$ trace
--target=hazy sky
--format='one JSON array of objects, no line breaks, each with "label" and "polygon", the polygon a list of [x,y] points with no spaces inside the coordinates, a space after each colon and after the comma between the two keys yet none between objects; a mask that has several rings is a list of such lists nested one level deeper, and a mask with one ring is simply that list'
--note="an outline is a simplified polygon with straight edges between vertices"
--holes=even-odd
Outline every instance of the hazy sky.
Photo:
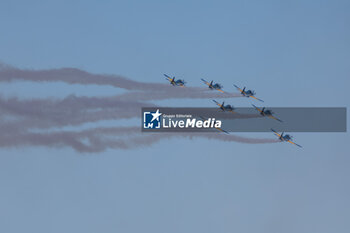
[{"label": "hazy sky", "polygon": [[[122,232],[129,233],[150,232],[154,233],[173,232],[252,232],[345,233],[350,229],[349,153],[347,148],[350,138],[348,133],[294,133],[295,141],[305,147],[301,149],[284,143],[256,145],[223,142],[201,139],[166,139],[149,147],[132,150],[111,150],[96,154],[79,154],[68,148],[25,147],[0,150],[0,232],[12,233],[17,232],[55,233],[68,232]],[[66,67],[74,67],[97,73],[119,74],[139,81],[166,82],[161,74],[166,73],[185,79],[190,86],[202,86],[200,78],[216,80],[224,85],[225,90],[234,91],[233,84],[253,88],[269,107],[306,106],[349,107],[350,43],[350,1],[228,1],[5,1],[0,3],[0,61],[21,68],[44,69]],[[60,83],[44,84],[20,82],[10,84],[0,83],[1,96],[18,96],[22,98],[52,96],[61,98],[70,94],[96,96],[114,95],[122,91],[111,87],[72,85]],[[171,100],[158,102],[164,106],[213,107],[211,100]],[[249,106],[252,101],[240,97],[226,102],[238,106]],[[248,137],[275,137],[270,133],[242,134]]]}]

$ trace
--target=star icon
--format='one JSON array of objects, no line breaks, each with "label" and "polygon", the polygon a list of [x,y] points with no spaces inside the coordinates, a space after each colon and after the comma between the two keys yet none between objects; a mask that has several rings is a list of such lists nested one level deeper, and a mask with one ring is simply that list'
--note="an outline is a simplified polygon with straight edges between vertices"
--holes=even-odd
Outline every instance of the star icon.
[{"label": "star icon", "polygon": [[156,113],[152,113],[153,118],[152,118],[151,122],[153,122],[156,118],[158,122],[159,120],[159,116],[163,115],[161,114],[163,113],[159,113],[159,109],[157,109]]}]

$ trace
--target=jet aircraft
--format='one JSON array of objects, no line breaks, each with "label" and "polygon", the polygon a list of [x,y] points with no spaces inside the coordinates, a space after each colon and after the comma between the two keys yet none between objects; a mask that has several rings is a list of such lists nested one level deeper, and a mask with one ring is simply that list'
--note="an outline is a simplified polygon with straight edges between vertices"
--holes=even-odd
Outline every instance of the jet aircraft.
[{"label": "jet aircraft", "polygon": [[274,130],[272,128],[271,130],[277,137],[278,135],[279,140],[283,142],[288,142],[295,145],[299,147],[303,147],[301,145],[297,144],[292,141],[292,136],[291,136],[287,134],[284,135],[284,132],[283,132],[280,134]]},{"label": "jet aircraft", "polygon": [[186,87],[185,86],[185,81],[181,79],[175,80],[175,77],[172,78],[165,74],[164,75],[168,81],[169,81],[171,85],[176,86]]},{"label": "jet aircraft", "polygon": [[264,108],[266,107],[261,108],[261,109],[252,104],[252,105],[256,110],[260,112],[260,115],[268,117],[272,119],[274,119],[280,122],[281,122],[283,121],[279,119],[274,116],[273,117],[273,112],[271,110],[267,109]]},{"label": "jet aircraft", "polygon": [[226,105],[225,106],[224,102],[221,104],[214,100],[213,101],[214,103],[219,106],[219,108],[223,111],[228,111],[234,113],[236,113],[232,110],[234,110],[234,107],[233,106],[228,104]]},{"label": "jet aircraft", "polygon": [[248,91],[244,90],[247,88],[245,87],[242,89],[241,90],[238,86],[234,85],[240,92],[243,96],[248,97],[249,97],[253,98],[262,102],[264,102],[264,101],[260,99],[255,97],[255,92],[251,90],[246,90]]},{"label": "jet aircraft", "polygon": [[222,85],[217,83],[213,84],[213,79],[210,83],[203,79],[201,79],[207,86],[208,84],[209,89],[214,90],[214,89],[219,91],[223,93],[225,92],[222,90],[223,85],[222,87]]}]

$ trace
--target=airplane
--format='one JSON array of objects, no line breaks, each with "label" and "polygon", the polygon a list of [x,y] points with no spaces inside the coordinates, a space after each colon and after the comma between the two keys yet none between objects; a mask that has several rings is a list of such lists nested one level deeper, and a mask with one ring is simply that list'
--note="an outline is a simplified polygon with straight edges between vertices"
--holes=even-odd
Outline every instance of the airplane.
[{"label": "airplane", "polygon": [[303,147],[301,145],[297,144],[292,141],[292,136],[288,135],[289,134],[283,135],[285,133],[283,132],[280,134],[274,130],[272,128],[271,130],[276,136],[278,136],[280,141],[284,142],[288,142],[295,145],[299,147]]},{"label": "airplane", "polygon": [[270,117],[268,118],[274,119],[280,122],[281,122],[283,121],[279,119],[274,116],[273,117],[273,112],[271,110],[267,109],[265,111],[265,107],[264,107],[261,109],[252,104],[252,105],[256,110],[260,112],[260,115]]},{"label": "airplane", "polygon": [[170,80],[170,84],[174,86],[178,86],[185,87],[185,81],[180,79],[176,80],[175,81],[175,77],[172,78],[165,74],[164,75],[169,82]]},{"label": "airplane", "polygon": [[240,92],[243,96],[248,97],[249,97],[253,98],[262,102],[264,102],[264,101],[255,97],[255,92],[251,90],[247,90],[246,92],[245,88],[247,87],[245,87],[242,89],[241,90],[238,86],[234,85]]},{"label": "airplane", "polygon": [[233,106],[228,104],[226,105],[225,106],[224,102],[221,104],[214,100],[213,101],[214,103],[219,106],[222,111],[228,111],[234,113],[236,113],[232,110],[234,110],[234,107]]},{"label": "airplane", "polygon": [[207,86],[208,84],[209,89],[213,90],[214,89],[219,91],[223,93],[225,92],[222,90],[223,85],[222,87],[222,85],[217,83],[213,84],[213,79],[210,83],[203,79],[201,79]]}]

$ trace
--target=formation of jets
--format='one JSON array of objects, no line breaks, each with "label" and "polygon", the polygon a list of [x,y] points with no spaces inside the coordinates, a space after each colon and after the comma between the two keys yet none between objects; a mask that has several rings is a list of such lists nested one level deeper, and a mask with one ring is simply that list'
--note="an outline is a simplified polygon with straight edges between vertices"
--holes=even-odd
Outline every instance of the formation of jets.
[{"label": "formation of jets", "polygon": [[[275,117],[273,112],[271,110],[267,109],[264,107],[260,108],[252,104],[253,107],[258,111],[260,115],[266,117],[282,122],[279,118]],[[243,89],[239,88],[238,86],[234,85],[239,91],[241,95],[248,98],[252,98],[259,101],[264,102],[263,100],[256,97],[255,95],[255,91],[251,90],[246,90],[246,87],[243,87]],[[283,132],[280,134],[274,130],[272,128],[271,130],[277,137],[278,135],[279,140],[283,142],[288,142],[295,145],[299,147],[303,147],[298,144],[292,141],[292,136],[288,135]],[[208,87],[211,90],[216,90],[225,93],[222,89],[223,87],[222,85],[218,83],[214,83],[214,81],[209,82],[205,81],[207,80],[201,79]],[[226,106],[224,102],[221,104],[215,100],[213,100],[214,103],[219,106],[219,107],[222,111],[227,112],[235,113],[234,108],[232,105],[227,104]],[[164,75],[171,85],[185,87],[185,81],[181,79],[175,80],[175,77],[172,78],[165,74]],[[215,128],[218,130],[224,133],[230,134],[228,132],[220,128]]]}]

